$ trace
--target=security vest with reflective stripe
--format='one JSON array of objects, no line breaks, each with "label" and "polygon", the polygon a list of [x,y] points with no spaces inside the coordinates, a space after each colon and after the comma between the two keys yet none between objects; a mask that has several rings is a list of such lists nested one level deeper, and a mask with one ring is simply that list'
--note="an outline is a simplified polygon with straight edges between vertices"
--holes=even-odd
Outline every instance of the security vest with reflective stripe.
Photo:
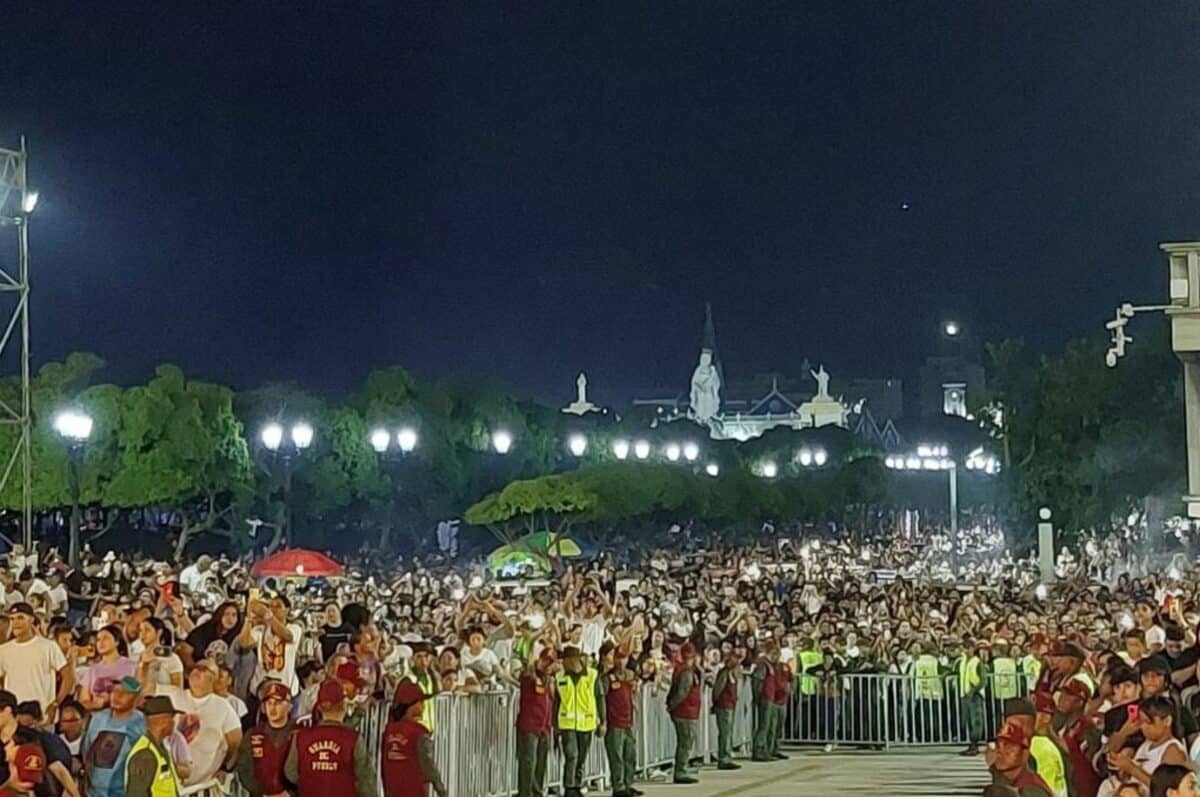
[{"label": "security vest with reflective stripe", "polygon": [[916,661],[914,666],[915,682],[915,696],[920,699],[942,700],[944,696],[942,681],[940,676],[938,659],[934,656],[929,654],[922,654]]},{"label": "security vest with reflective stripe", "polygon": [[1032,654],[1028,654],[1020,660],[1021,670],[1025,677],[1025,692],[1033,692],[1042,671],[1042,664],[1038,658]]},{"label": "security vest with reflective stripe", "polygon": [[[173,762],[169,756],[164,756],[148,737],[143,735],[131,748],[127,762],[142,750],[149,749],[155,758],[155,776],[151,786],[151,797],[177,797],[180,793],[180,783]],[[128,785],[128,768],[126,768],[125,778],[126,788]]]},{"label": "security vest with reflective stripe", "polygon": [[1064,761],[1060,749],[1048,738],[1041,735],[1035,735],[1031,740],[1030,753],[1036,764],[1037,773],[1051,789],[1054,797],[1068,797],[1068,793]]},{"label": "security vest with reflective stripe", "polygon": [[585,672],[576,678],[564,672],[557,673],[556,682],[559,702],[558,729],[586,732],[595,731],[598,725],[598,715],[595,691],[597,672],[594,668],[588,667]]},{"label": "security vest with reflective stripe", "polygon": [[1018,695],[1017,676],[1017,666],[1016,661],[1009,657],[1000,657],[993,660],[992,667],[994,675],[994,698],[1005,700],[1014,698]]},{"label": "security vest with reflective stripe", "polygon": [[800,651],[799,658],[801,676],[800,681],[800,694],[810,696],[817,694],[818,682],[817,677],[808,674],[809,670],[823,663],[823,656],[815,650]]},{"label": "security vest with reflective stripe", "polygon": [[959,695],[964,696],[973,690],[977,690],[982,681],[981,672],[981,659],[977,656],[965,654],[959,659],[957,667]]},{"label": "security vest with reflective stripe", "polygon": [[[421,715],[419,721],[431,734],[434,730],[435,720],[435,709],[436,701],[432,699],[427,699],[422,702]],[[427,673],[421,677],[412,672],[408,677],[418,686],[427,698],[432,698],[437,692],[436,681]]]}]

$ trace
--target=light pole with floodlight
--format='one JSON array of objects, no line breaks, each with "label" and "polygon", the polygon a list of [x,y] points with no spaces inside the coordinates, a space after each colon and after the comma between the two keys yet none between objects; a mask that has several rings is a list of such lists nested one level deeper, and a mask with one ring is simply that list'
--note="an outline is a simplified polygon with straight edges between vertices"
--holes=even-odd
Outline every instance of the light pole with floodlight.
[{"label": "light pole with floodlight", "polygon": [[370,445],[379,457],[382,464],[388,471],[392,481],[392,488],[387,509],[387,516],[381,524],[379,546],[385,552],[389,547],[392,527],[397,505],[396,495],[404,488],[403,470],[410,454],[414,451],[418,444],[419,436],[414,428],[406,426],[398,429],[394,435],[385,427],[376,427],[369,436]]},{"label": "light pole with floodlight", "polygon": [[54,420],[54,429],[68,444],[68,456],[69,482],[72,504],[69,525],[68,560],[72,568],[79,566],[81,516],[80,509],[81,474],[86,444],[90,438],[93,426],[93,419],[88,415],[78,411],[68,410],[60,413]]},{"label": "light pole with floodlight", "polygon": [[272,420],[261,429],[259,438],[264,452],[264,467],[272,478],[279,478],[283,489],[283,499],[276,533],[281,535],[286,547],[290,547],[293,539],[291,505],[293,476],[299,460],[308,450],[312,444],[314,436],[313,426],[304,421],[296,421],[287,432],[281,423]]}]

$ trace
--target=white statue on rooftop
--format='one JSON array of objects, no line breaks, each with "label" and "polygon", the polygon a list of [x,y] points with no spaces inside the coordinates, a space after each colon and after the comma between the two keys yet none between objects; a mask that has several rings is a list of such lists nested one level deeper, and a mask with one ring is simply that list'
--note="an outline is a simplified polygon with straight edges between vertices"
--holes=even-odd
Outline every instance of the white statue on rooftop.
[{"label": "white statue on rooftop", "polygon": [[712,351],[706,348],[701,350],[699,361],[691,379],[690,406],[693,417],[699,422],[707,422],[719,413],[721,380],[720,375],[712,360]]},{"label": "white statue on rooftop", "polygon": [[817,371],[810,371],[817,384],[818,390],[813,400],[822,399],[830,399],[831,397],[828,392],[829,375],[825,370],[822,363]]}]

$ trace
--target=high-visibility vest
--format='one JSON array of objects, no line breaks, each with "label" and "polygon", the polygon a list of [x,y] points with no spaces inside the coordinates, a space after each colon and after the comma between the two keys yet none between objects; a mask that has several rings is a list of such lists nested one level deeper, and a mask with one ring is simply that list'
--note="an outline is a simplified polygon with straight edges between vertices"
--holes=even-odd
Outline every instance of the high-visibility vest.
[{"label": "high-visibility vest", "polygon": [[1022,658],[1020,664],[1021,670],[1025,677],[1025,691],[1030,692],[1034,691],[1042,670],[1042,664],[1038,658],[1031,653]]},{"label": "high-visibility vest", "polygon": [[992,665],[994,676],[994,698],[1004,700],[1015,698],[1018,694],[1017,679],[1017,662],[1009,657],[1000,657],[993,660]]},{"label": "high-visibility vest", "polygon": [[[156,761],[155,776],[151,786],[151,797],[177,797],[180,793],[180,782],[172,760],[169,756],[164,756],[150,740],[148,736],[143,735],[131,748],[127,761],[143,750],[150,749]],[[126,788],[128,784],[128,768],[126,768],[125,778]]]},{"label": "high-visibility vest", "polygon": [[1041,777],[1050,788],[1054,797],[1067,797],[1068,795],[1064,762],[1060,749],[1048,738],[1041,735],[1036,735],[1031,739],[1030,752],[1036,763],[1037,774]]},{"label": "high-visibility vest", "polygon": [[436,693],[436,683],[432,676],[427,673],[423,676],[412,674],[408,675],[427,698],[422,703],[421,715],[419,721],[431,734],[434,730],[435,718],[435,700],[431,699]]},{"label": "high-visibility vest", "polygon": [[809,670],[823,663],[823,656],[815,650],[808,650],[799,652],[800,675],[800,691],[802,695],[811,696],[817,694],[818,679],[814,676],[808,674]]},{"label": "high-visibility vest", "polygon": [[977,656],[965,654],[959,659],[957,667],[959,695],[966,696],[968,692],[977,689],[982,682],[981,671],[981,659]]},{"label": "high-visibility vest", "polygon": [[595,687],[598,675],[594,668],[589,667],[577,679],[562,671],[555,676],[559,700],[558,729],[588,732],[595,731],[598,725],[598,715],[595,694]]},{"label": "high-visibility vest", "polygon": [[916,661],[914,666],[915,680],[915,696],[919,699],[942,700],[944,696],[942,681],[939,672],[939,664],[937,658],[929,654],[922,654]]}]

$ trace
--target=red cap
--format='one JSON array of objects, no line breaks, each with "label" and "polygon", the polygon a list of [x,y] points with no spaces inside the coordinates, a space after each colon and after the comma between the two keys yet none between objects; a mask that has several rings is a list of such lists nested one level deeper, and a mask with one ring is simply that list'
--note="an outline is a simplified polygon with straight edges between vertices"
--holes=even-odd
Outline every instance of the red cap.
[{"label": "red cap", "polygon": [[270,682],[262,690],[262,701],[274,700],[288,702],[290,703],[292,698],[289,688],[283,684],[278,682]]},{"label": "red cap", "polygon": [[1047,640],[1045,635],[1039,631],[1034,633],[1029,636],[1029,645],[1032,646],[1045,644]]},{"label": "red cap", "polygon": [[316,706],[323,709],[333,707],[342,704],[345,698],[342,686],[339,681],[332,679],[326,679],[320,685],[317,697]]},{"label": "red cap", "polygon": [[363,679],[358,666],[354,661],[345,661],[336,668],[335,675],[337,680],[351,683],[360,689],[366,686],[367,682]]},{"label": "red cap", "polygon": [[18,746],[14,763],[18,780],[22,782],[38,784],[43,782],[46,765],[46,758],[41,746],[35,743],[29,743]]},{"label": "red cap", "polygon": [[1053,714],[1057,708],[1051,694],[1044,691],[1036,691],[1033,696],[1033,701],[1037,712],[1045,714]]},{"label": "red cap", "polygon": [[426,696],[420,687],[412,681],[405,679],[398,685],[393,698],[393,703],[400,706],[408,707],[425,700]]},{"label": "red cap", "polygon": [[996,743],[1008,743],[1028,750],[1030,743],[1030,738],[1022,728],[1013,723],[1006,723],[1000,730],[996,737]]},{"label": "red cap", "polygon": [[1076,678],[1068,681],[1061,689],[1063,693],[1080,699],[1087,702],[1092,696],[1092,691],[1088,684],[1080,679]]}]

